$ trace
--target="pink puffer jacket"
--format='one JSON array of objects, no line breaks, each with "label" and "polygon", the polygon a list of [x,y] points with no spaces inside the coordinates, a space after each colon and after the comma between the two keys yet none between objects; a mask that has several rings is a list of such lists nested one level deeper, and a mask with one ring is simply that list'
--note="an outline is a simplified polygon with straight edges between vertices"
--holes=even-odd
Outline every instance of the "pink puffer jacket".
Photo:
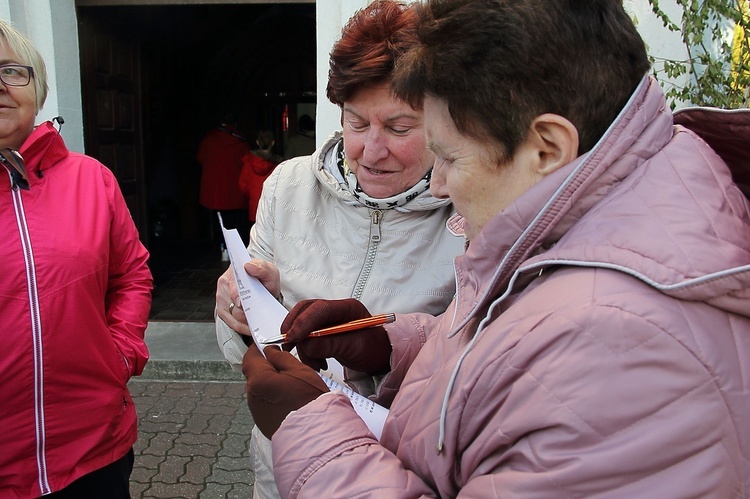
[{"label": "pink puffer jacket", "polygon": [[746,179],[750,168],[750,112],[685,111],[676,117],[687,124],[693,112],[712,115],[702,135],[726,141],[714,146],[730,162],[729,166],[696,134],[675,123],[657,83],[646,77],[621,115],[592,151],[533,187],[486,225],[464,256],[456,258],[457,296],[445,314],[435,320],[423,315],[402,315],[388,328],[393,346],[392,369],[380,392],[383,402],[396,392],[380,443],[371,435],[342,395],[327,394],[288,416],[273,439],[275,478],[283,497],[622,497],[750,497],[750,203],[731,178]]}]

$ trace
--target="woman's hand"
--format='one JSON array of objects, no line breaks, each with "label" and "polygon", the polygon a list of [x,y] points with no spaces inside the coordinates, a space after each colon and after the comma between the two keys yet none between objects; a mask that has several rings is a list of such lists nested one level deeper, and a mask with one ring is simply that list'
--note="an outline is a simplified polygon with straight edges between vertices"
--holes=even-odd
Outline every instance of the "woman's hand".
[{"label": "woman's hand", "polygon": [[280,350],[275,345],[264,348],[265,358],[253,343],[244,355],[242,369],[246,379],[247,402],[255,423],[264,435],[270,439],[290,412],[297,410],[329,390],[319,375],[288,353]]},{"label": "woman's hand", "polygon": [[354,298],[340,300],[303,300],[291,309],[282,324],[281,331],[286,337],[285,350],[291,350],[295,345],[301,361],[316,370],[325,369],[327,365],[326,358],[334,358],[347,368],[373,375],[387,373],[390,369],[390,359],[392,348],[385,328],[381,326],[367,328],[334,335],[308,338],[312,331],[372,316],[362,303]]},{"label": "woman's hand", "polygon": [[[225,273],[220,276],[217,282],[216,302],[218,316],[233,330],[242,335],[251,336],[245,313],[242,308],[237,285],[233,272],[230,267]],[[244,270],[250,275],[258,279],[273,297],[280,297],[280,274],[278,269],[274,264],[261,259],[254,259],[244,265]]]}]

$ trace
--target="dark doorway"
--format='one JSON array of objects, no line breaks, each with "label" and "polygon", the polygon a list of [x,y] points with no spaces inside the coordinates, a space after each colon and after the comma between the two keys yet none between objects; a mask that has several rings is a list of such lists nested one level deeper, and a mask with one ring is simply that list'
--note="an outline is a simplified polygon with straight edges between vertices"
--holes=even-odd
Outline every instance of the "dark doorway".
[{"label": "dark doorway", "polygon": [[[198,202],[200,166],[195,159],[198,144],[206,131],[216,126],[227,111],[236,112],[240,126],[252,143],[259,127],[270,128],[275,132],[277,153],[282,154],[288,126],[294,128],[299,105],[314,106],[316,98],[316,61],[315,4],[280,4],[132,5],[120,6],[78,7],[84,111],[84,130],[87,153],[97,157],[110,167],[114,159],[98,146],[104,133],[106,141],[128,140],[127,151],[142,172],[142,182],[137,190],[142,199],[139,209],[131,210],[152,256],[151,265],[158,289],[167,285],[179,273],[192,267],[221,266],[220,253],[210,243],[211,216]],[[92,43],[92,33],[115,31],[124,34],[124,45],[134,51],[133,64],[138,96],[117,105],[132,104],[133,112],[131,119],[136,129],[132,136],[102,132],[96,121],[101,108],[95,94],[103,95],[94,83],[103,79],[97,64],[98,52],[83,46]]]}]

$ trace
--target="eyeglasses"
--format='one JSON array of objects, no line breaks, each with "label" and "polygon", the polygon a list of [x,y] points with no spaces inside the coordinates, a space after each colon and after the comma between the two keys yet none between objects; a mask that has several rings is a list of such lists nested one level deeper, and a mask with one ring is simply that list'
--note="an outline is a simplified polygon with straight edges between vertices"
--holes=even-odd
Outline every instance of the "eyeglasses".
[{"label": "eyeglasses", "polygon": [[16,86],[20,87],[28,85],[34,73],[32,66],[27,66],[15,64],[7,64],[3,65],[0,65],[0,81],[6,85],[11,86]]}]

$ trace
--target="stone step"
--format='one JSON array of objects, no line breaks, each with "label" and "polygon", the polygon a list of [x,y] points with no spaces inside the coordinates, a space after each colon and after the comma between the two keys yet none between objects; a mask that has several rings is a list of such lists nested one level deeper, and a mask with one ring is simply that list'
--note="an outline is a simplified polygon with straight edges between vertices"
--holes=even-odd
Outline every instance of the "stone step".
[{"label": "stone step", "polygon": [[140,379],[195,381],[244,381],[242,374],[233,370],[220,352],[216,340],[213,322],[178,322],[150,321],[145,334],[146,343],[149,349],[150,357]]}]

